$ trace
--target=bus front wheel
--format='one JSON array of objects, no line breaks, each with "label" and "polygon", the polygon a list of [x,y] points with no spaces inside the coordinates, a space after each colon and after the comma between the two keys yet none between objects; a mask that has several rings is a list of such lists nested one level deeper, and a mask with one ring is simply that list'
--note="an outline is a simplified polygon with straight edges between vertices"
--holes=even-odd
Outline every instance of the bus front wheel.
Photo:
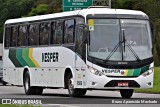
[{"label": "bus front wheel", "polygon": [[120,93],[122,97],[123,98],[131,98],[133,94],[133,89],[122,89],[121,91],[120,89]]},{"label": "bus front wheel", "polygon": [[30,76],[28,72],[26,72],[24,76],[24,89],[26,94],[29,95],[41,95],[43,92],[43,88],[39,87],[34,87],[30,86]]},{"label": "bus front wheel", "polygon": [[71,97],[76,97],[80,96],[85,95],[87,90],[85,89],[75,89],[74,86],[73,78],[72,74],[69,74],[68,77],[67,82],[69,95]]}]

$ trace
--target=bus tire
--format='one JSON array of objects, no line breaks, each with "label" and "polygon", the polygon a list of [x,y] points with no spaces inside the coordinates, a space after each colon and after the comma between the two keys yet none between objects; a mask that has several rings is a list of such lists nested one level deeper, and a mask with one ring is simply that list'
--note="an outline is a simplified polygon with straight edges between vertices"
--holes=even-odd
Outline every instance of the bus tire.
[{"label": "bus tire", "polygon": [[1,84],[5,85],[3,86],[6,86],[8,84],[5,82]]},{"label": "bus tire", "polygon": [[67,82],[69,95],[71,97],[77,97],[83,95],[85,95],[87,90],[85,89],[75,89],[74,86],[73,81],[73,77],[71,73],[68,75]]},{"label": "bus tire", "polygon": [[30,77],[29,72],[26,72],[24,76],[24,84],[23,82],[24,86],[24,89],[26,94],[29,95],[34,95],[38,92],[36,88],[37,87],[31,87],[30,84]]},{"label": "bus tire", "polygon": [[43,91],[43,88],[41,87],[35,87],[36,89],[35,95],[42,95]]},{"label": "bus tire", "polygon": [[6,83],[3,79],[2,82],[2,83],[5,87],[7,85],[7,81]]},{"label": "bus tire", "polygon": [[5,85],[3,86],[6,86],[8,84],[5,82],[1,84]]},{"label": "bus tire", "polygon": [[80,92],[79,92],[81,96],[85,95],[87,91],[86,89],[79,89]]},{"label": "bus tire", "polygon": [[120,93],[122,97],[123,98],[131,98],[133,94],[133,89],[122,89],[121,91],[120,89]]}]

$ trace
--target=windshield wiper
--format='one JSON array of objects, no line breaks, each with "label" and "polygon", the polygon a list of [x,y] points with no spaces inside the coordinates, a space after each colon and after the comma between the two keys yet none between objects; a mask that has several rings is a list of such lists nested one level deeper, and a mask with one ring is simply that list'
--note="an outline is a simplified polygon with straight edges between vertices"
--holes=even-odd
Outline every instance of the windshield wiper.
[{"label": "windshield wiper", "polygon": [[[130,44],[128,43],[127,45],[130,51],[139,63],[140,59],[139,57],[132,48]],[[126,41],[127,41],[125,36],[125,32],[124,31],[126,30],[122,30],[122,35],[123,33],[122,37],[123,36],[124,50],[125,53],[125,45]]]},{"label": "windshield wiper", "polygon": [[119,47],[121,43],[120,40],[118,43],[108,56],[106,59],[106,61],[108,61],[116,51]]},{"label": "windshield wiper", "polygon": [[138,62],[140,61],[140,58],[139,57],[132,48],[130,44],[127,45],[129,49],[132,53]]},{"label": "windshield wiper", "polygon": [[[119,41],[118,44],[114,48],[108,56],[105,61],[108,61],[113,55],[119,47],[119,46],[122,46],[123,45],[123,49],[122,49],[122,61],[123,61],[123,50],[124,50],[125,53],[125,45],[127,40],[126,39],[124,30],[122,30],[122,38]],[[129,49],[130,51],[138,62],[139,62],[140,60],[139,56],[135,53],[135,51],[132,49],[131,45],[128,43],[127,47],[128,46]],[[123,44],[124,44],[124,45]]]},{"label": "windshield wiper", "polygon": [[[123,42],[119,40],[118,44],[117,44],[108,56],[105,61],[108,61],[113,55],[122,43]],[[119,37],[120,35],[121,30],[119,33]]]}]

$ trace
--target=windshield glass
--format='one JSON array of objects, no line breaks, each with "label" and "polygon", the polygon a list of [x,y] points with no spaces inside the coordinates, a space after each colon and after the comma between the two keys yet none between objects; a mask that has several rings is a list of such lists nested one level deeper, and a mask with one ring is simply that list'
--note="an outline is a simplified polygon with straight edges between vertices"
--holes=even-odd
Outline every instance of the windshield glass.
[{"label": "windshield glass", "polygon": [[[133,61],[137,60],[133,54],[133,52],[138,56],[140,60],[146,59],[152,57],[152,46],[150,30],[149,23],[147,20],[142,20],[124,19],[89,19],[88,22],[90,32],[89,47],[88,49],[89,51],[88,55],[96,58],[106,60],[108,57],[108,60],[119,61]],[[122,44],[120,43],[120,39],[122,35],[122,31],[123,29],[124,33],[123,35],[125,39],[125,43],[124,44]],[[130,52],[129,46],[131,47],[133,51],[131,51]],[[113,54],[110,53],[113,52]]]}]

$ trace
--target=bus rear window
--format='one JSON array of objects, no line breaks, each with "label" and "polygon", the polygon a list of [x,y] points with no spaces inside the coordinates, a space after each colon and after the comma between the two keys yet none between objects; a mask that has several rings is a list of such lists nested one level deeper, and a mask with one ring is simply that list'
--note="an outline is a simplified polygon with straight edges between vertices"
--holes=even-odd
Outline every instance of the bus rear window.
[{"label": "bus rear window", "polygon": [[28,45],[31,46],[35,46],[39,45],[39,24],[30,24],[29,27],[29,36]]},{"label": "bus rear window", "polygon": [[49,43],[50,27],[50,23],[48,22],[43,22],[45,23],[41,23],[40,26],[40,45],[48,45]]},{"label": "bus rear window", "polygon": [[75,25],[74,20],[68,20],[66,21],[65,22],[65,26],[64,39],[64,43],[67,44],[75,42],[74,41],[74,29]]},{"label": "bus rear window", "polygon": [[62,44],[62,40],[63,32],[63,21],[61,20],[62,21],[57,21],[56,24],[56,28],[55,35],[56,35],[55,39],[56,43],[54,44]]},{"label": "bus rear window", "polygon": [[18,44],[16,45],[21,46],[25,46],[26,45],[26,41],[27,31],[27,26],[22,25],[24,26],[19,26],[19,30],[18,39]]},{"label": "bus rear window", "polygon": [[6,27],[5,32],[5,48],[8,48],[9,47],[9,43],[11,31],[11,28],[10,27]]},{"label": "bus rear window", "polygon": [[17,26],[13,26],[12,28],[11,26],[11,33],[10,46],[12,47],[16,47],[17,35]]},{"label": "bus rear window", "polygon": [[56,21],[55,21],[51,23],[51,33],[50,42],[51,44],[55,44],[56,43],[55,39],[56,40],[55,36],[56,38],[55,32],[56,34]]}]

